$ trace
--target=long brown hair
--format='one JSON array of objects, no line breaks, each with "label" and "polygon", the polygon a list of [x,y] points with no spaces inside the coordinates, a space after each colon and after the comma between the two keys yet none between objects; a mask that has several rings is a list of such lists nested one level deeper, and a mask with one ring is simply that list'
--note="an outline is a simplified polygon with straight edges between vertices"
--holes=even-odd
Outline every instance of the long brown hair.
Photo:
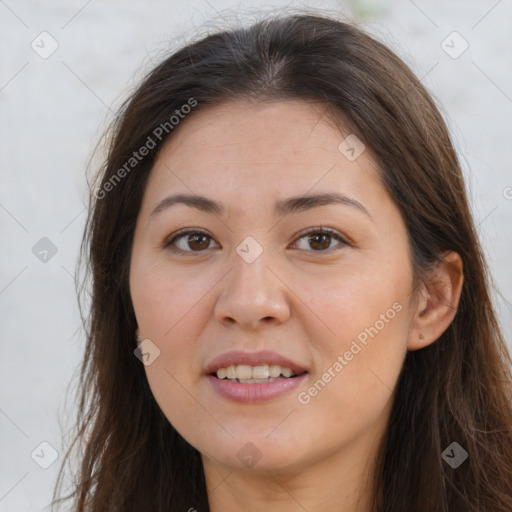
[{"label": "long brown hair", "polygon": [[[512,364],[489,295],[490,279],[469,208],[460,166],[443,118],[430,95],[406,65],[391,50],[353,24],[318,15],[300,14],[268,17],[248,27],[217,32],[180,49],[154,67],[122,107],[108,134],[108,153],[93,193],[81,249],[92,287],[90,309],[83,315],[87,338],[80,377],[77,424],[74,439],[61,466],[54,500],[62,483],[65,463],[79,446],[80,465],[71,494],[53,504],[72,499],[76,512],[209,510],[200,454],[175,431],[154,400],[141,363],[134,355],[136,322],[128,282],[132,240],[144,190],[159,148],[175,131],[168,119],[185,105],[195,105],[188,114],[233,98],[278,101],[289,98],[323,102],[333,119],[341,120],[373,151],[383,184],[401,212],[408,231],[415,279],[424,279],[446,250],[456,251],[463,259],[464,283],[456,317],[442,336],[428,347],[407,353],[375,474],[372,512],[508,512],[512,511]],[[470,455],[461,466],[453,470],[441,455],[455,441]],[[145,158],[127,164],[135,151],[147,144],[150,137],[154,144]]]}]

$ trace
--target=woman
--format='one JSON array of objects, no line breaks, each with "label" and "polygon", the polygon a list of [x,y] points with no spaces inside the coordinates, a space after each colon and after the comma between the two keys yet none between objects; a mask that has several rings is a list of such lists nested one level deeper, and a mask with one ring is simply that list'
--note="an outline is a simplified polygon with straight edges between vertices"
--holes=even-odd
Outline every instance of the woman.
[{"label": "woman", "polygon": [[354,26],[321,16],[299,15],[265,20],[251,27],[214,34],[177,51],[152,70],[125,104],[113,127],[107,158],[94,193],[83,243],[93,283],[87,346],[81,376],[81,402],[74,446],[83,446],[82,461],[73,495],[76,511],[121,511],[342,510],[346,512],[503,512],[512,510],[511,362],[490,299],[486,268],[468,205],[461,170],[445,124],[432,99],[405,64],[386,47]]}]

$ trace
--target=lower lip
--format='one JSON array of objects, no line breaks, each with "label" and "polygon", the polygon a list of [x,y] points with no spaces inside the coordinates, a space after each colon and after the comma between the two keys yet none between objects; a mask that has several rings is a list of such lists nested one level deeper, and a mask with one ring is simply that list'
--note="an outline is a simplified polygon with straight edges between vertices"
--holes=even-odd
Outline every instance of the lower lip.
[{"label": "lower lip", "polygon": [[226,379],[220,379],[211,375],[207,375],[207,379],[213,387],[221,396],[234,401],[244,403],[253,403],[267,401],[284,395],[294,390],[304,381],[308,374],[304,374],[293,378],[281,379],[264,383],[244,383],[232,382]]}]

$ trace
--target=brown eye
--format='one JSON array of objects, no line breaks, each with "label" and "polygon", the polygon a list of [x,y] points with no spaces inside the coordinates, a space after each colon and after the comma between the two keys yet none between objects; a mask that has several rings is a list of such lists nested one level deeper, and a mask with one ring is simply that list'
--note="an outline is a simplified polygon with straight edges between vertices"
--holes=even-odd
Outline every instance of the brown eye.
[{"label": "brown eye", "polygon": [[[210,236],[202,232],[196,231],[185,231],[187,232],[182,232],[173,238],[172,240],[165,244],[165,247],[174,252],[184,253],[187,252],[202,252],[208,248],[212,239]],[[180,245],[177,245],[179,241]]]},{"label": "brown eye", "polygon": [[318,233],[320,234],[309,235],[308,238],[310,244],[312,248],[320,250],[328,249],[331,244],[331,235],[327,234],[322,234]]},{"label": "brown eye", "polygon": [[[189,246],[190,247],[195,250],[199,250],[207,248],[209,244],[208,239],[208,237],[202,234],[197,234],[189,236],[188,242]],[[205,245],[205,241],[207,242]]]},{"label": "brown eye", "polygon": [[[327,252],[331,247],[332,239],[338,240],[338,246],[349,245],[338,233],[332,230],[323,228],[316,228],[304,234],[298,240],[307,239],[307,245],[312,248],[314,252]],[[301,249],[307,250],[309,249],[298,247]]]}]

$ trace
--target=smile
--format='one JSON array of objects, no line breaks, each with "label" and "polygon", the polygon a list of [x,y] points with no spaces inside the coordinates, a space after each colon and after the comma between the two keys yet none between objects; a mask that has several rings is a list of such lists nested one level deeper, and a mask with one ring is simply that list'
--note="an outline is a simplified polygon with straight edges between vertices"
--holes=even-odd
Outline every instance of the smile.
[{"label": "smile", "polygon": [[239,365],[230,365],[230,366],[218,369],[215,374],[218,379],[226,379],[233,381],[252,383],[271,381],[280,378],[289,378],[297,376],[290,368],[272,364],[266,364],[254,366],[241,364]]},{"label": "smile", "polygon": [[305,379],[308,373],[306,369],[297,363],[271,351],[261,351],[253,353],[241,351],[231,351],[216,358],[206,367],[205,376],[215,392],[224,398],[241,403],[256,403],[278,398],[290,392],[299,386]]}]

